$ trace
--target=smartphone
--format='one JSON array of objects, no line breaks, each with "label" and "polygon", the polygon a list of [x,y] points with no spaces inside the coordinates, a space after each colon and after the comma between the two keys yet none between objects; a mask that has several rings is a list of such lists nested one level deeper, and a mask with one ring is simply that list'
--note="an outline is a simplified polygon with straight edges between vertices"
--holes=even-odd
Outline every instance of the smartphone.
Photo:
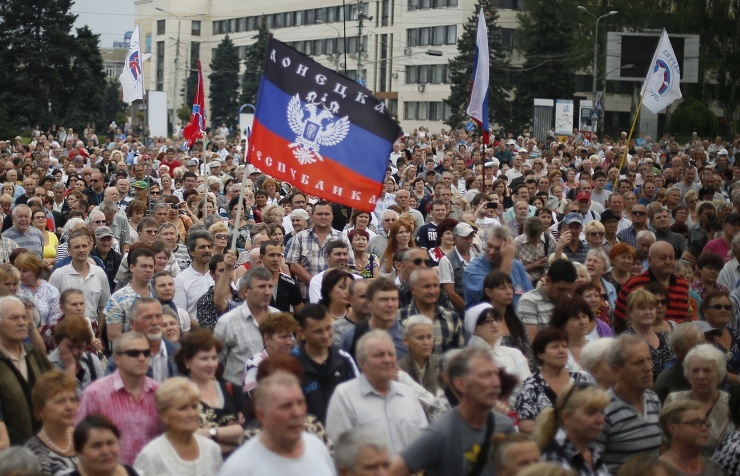
[{"label": "smartphone", "polygon": [[496,202],[488,202],[486,208],[489,209],[497,209],[499,204]]}]

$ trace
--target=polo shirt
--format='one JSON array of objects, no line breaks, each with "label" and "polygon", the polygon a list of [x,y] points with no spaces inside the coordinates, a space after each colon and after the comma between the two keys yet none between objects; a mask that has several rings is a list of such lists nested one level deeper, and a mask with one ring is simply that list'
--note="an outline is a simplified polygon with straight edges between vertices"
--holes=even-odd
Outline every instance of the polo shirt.
[{"label": "polo shirt", "polygon": [[545,290],[544,287],[540,287],[526,293],[521,297],[517,310],[517,314],[524,325],[536,325],[538,330],[540,330],[548,326],[554,309],[555,304]]},{"label": "polo shirt", "polygon": [[110,288],[107,275],[103,268],[93,265],[89,265],[89,271],[84,278],[74,267],[71,263],[57,269],[52,274],[48,283],[57,288],[61,294],[68,289],[78,289],[82,290],[85,301],[85,316],[92,321],[97,322],[98,316],[98,309],[103,308],[111,297]]}]

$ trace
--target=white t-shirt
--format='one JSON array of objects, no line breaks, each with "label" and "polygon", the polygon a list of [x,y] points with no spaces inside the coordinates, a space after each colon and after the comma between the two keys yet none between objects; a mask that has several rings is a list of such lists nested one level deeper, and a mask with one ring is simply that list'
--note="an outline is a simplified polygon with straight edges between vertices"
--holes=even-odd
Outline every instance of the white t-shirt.
[{"label": "white t-shirt", "polygon": [[305,432],[303,436],[304,450],[302,456],[294,459],[280,456],[273,453],[262,444],[259,437],[254,438],[233,453],[222,467],[219,476],[274,476],[278,474],[282,476],[336,476],[336,471],[330,455],[323,443],[315,436]]}]

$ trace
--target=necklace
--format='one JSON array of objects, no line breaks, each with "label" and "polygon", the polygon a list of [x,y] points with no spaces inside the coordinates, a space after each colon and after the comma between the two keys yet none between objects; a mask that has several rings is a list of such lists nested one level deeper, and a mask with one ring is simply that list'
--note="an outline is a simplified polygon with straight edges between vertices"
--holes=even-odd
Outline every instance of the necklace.
[{"label": "necklace", "polygon": [[340,319],[346,317],[346,311],[345,309],[345,313],[341,315],[338,316],[334,314],[330,311],[329,312],[332,317],[336,320],[336,319]]},{"label": "necklace", "polygon": [[45,439],[47,443],[50,448],[58,453],[62,454],[66,454],[70,452],[72,445],[72,435],[71,431],[67,430],[67,447],[63,450],[54,444],[54,443],[42,427],[40,432]]}]

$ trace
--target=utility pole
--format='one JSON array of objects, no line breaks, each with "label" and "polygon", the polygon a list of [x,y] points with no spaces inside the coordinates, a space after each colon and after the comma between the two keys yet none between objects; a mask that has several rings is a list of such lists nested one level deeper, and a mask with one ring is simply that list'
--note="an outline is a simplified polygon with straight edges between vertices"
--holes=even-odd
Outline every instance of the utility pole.
[{"label": "utility pole", "polygon": [[364,20],[372,20],[373,16],[365,16],[364,9],[365,2],[361,0],[358,0],[357,7],[358,31],[358,41],[357,64],[357,82],[365,86],[365,80],[363,72],[363,57],[365,53],[363,37],[363,24]]}]

